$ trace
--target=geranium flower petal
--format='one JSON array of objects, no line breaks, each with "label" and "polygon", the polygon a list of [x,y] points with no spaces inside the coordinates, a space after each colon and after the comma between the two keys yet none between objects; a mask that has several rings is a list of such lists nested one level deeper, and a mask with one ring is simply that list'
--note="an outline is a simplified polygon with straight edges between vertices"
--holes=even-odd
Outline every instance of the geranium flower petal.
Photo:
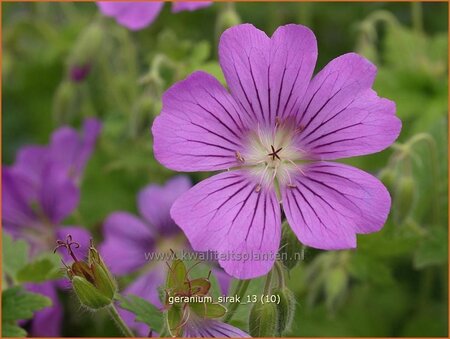
[{"label": "geranium flower petal", "polygon": [[25,176],[9,167],[2,166],[2,219],[3,225],[7,231],[17,236],[22,228],[32,227],[36,225],[36,221],[37,217],[34,211],[30,207],[29,202],[36,198],[33,188],[33,185],[27,176]]},{"label": "geranium flower petal", "polygon": [[73,212],[78,205],[80,193],[72,179],[67,176],[67,171],[65,167],[56,163],[49,163],[43,170],[39,195],[42,210],[53,224],[58,224]]},{"label": "geranium flower petal", "polygon": [[295,113],[305,92],[313,72],[317,56],[317,46],[314,34],[307,27],[299,25],[287,25],[279,28],[273,35],[271,39],[263,32],[248,23],[230,28],[223,33],[220,40],[219,49],[220,63],[231,92],[243,111],[255,122],[261,124],[274,125],[277,116],[281,117],[290,113]]},{"label": "geranium flower petal", "polygon": [[63,317],[63,308],[59,300],[56,289],[56,286],[54,282],[44,282],[46,283],[34,284],[27,284],[26,288],[28,291],[41,294],[51,299],[52,305],[34,313],[33,319],[31,321],[30,336],[35,337],[60,337]]},{"label": "geranium flower petal", "polygon": [[164,234],[170,234],[179,231],[179,229],[170,216],[170,209],[175,200],[183,193],[187,191],[192,185],[188,177],[180,175],[171,179],[163,186],[153,184],[146,187],[138,194],[138,205],[140,213],[151,225],[158,229],[159,233]]},{"label": "geranium flower petal", "polygon": [[184,328],[183,337],[187,337],[196,338],[200,337],[213,338],[246,338],[250,337],[247,333],[243,331],[238,328],[218,320],[203,318],[200,317],[191,312],[187,323]]},{"label": "geranium flower petal", "polygon": [[233,278],[222,270],[221,268],[217,267],[213,267],[212,270],[213,274],[216,278],[221,292],[223,295],[227,295]]},{"label": "geranium flower petal", "polygon": [[114,17],[118,23],[132,30],[137,30],[145,28],[155,20],[162,8],[165,2],[158,2],[96,2],[100,10],[104,15]]},{"label": "geranium flower petal", "polygon": [[187,2],[183,1],[176,1],[178,2],[173,2],[172,7],[172,12],[176,13],[182,11],[192,11],[210,6],[213,3],[210,1],[191,1]]},{"label": "geranium flower petal", "polygon": [[104,236],[104,242],[99,246],[101,254],[112,273],[120,275],[132,272],[146,264],[145,253],[152,251],[154,246],[154,235],[150,227],[141,220],[133,215],[126,212],[114,212],[106,219],[103,226]]},{"label": "geranium flower petal", "polygon": [[236,151],[242,151],[242,139],[244,124],[233,98],[215,78],[203,72],[195,72],[186,79],[172,86],[163,96],[163,108],[161,114],[155,119],[152,129],[154,140],[154,149],[155,157],[168,168],[179,171],[204,171],[226,169],[238,164]]},{"label": "geranium flower petal", "polygon": [[368,154],[380,151],[392,144],[399,134],[401,127],[401,122],[395,115],[395,105],[392,101],[378,97],[371,88],[376,72],[376,67],[367,60],[357,54],[349,53],[333,60],[313,79],[300,108],[298,119],[302,130],[297,137],[296,144],[312,158],[317,159],[333,159]]},{"label": "geranium flower petal", "polygon": [[158,288],[165,284],[165,278],[167,270],[166,262],[158,262],[154,268],[150,271],[144,274],[137,279],[131,284],[127,288],[124,292],[125,295],[130,294],[136,295],[147,300],[151,303],[157,307],[162,307],[161,300],[160,302]]},{"label": "geranium flower petal", "polygon": [[[132,294],[145,299],[157,307],[161,308],[162,305],[159,299],[159,290],[158,288],[164,284],[165,278],[166,267],[164,263],[161,263],[149,272],[145,273],[127,287],[123,293],[126,296]],[[119,312],[128,326],[136,330],[139,335],[143,337],[147,337],[149,333],[149,326],[143,323],[134,321],[136,317],[133,313],[119,307]]]},{"label": "geranium flower petal", "polygon": [[78,178],[82,173],[87,162],[94,148],[96,141],[101,129],[101,124],[97,119],[91,118],[85,120],[81,136],[75,129],[66,126],[60,128],[53,133],[50,146],[50,154],[52,160],[65,165],[70,173],[72,175]]},{"label": "geranium flower petal", "polygon": [[219,174],[202,181],[180,197],[172,206],[171,213],[173,218],[187,236],[194,250],[201,251],[216,251],[219,255],[219,263],[227,273],[237,278],[246,279],[262,275],[268,272],[272,266],[279,246],[281,225],[280,208],[274,190],[262,187],[258,191],[257,184],[245,171],[238,170]]},{"label": "geranium flower petal", "polygon": [[325,162],[318,162],[304,167],[302,173],[292,176],[294,187],[283,186],[281,190],[283,206],[288,222],[299,239],[303,244],[316,248],[329,250],[351,248],[356,248],[356,233],[368,233],[380,230],[387,218],[390,209],[391,199],[387,190],[379,180],[369,174],[350,166],[342,164]]},{"label": "geranium flower petal", "polygon": [[17,154],[16,160],[13,166],[15,172],[19,172],[23,175],[26,175],[32,183],[37,187],[40,183],[42,172],[49,159],[49,151],[48,147],[44,146],[25,146],[20,149]]}]

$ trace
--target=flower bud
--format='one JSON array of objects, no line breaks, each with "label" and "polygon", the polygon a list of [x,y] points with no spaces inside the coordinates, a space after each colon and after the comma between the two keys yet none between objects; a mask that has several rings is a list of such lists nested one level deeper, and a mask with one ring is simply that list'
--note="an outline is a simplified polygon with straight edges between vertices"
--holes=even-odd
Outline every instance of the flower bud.
[{"label": "flower bud", "polygon": [[74,83],[67,81],[63,81],[58,87],[55,94],[53,101],[53,115],[58,124],[64,124],[72,120],[76,114],[77,110],[77,101],[79,100],[77,90]]},{"label": "flower bud", "polygon": [[91,64],[101,50],[104,36],[104,31],[101,25],[97,23],[92,24],[84,30],[78,38],[70,54],[67,62],[68,66],[68,75],[73,82],[82,82],[88,75],[91,69]]},{"label": "flower bud", "polygon": [[395,185],[395,181],[396,177],[395,172],[394,170],[388,167],[380,171],[379,175],[378,176],[379,178],[388,189],[391,193],[392,192]]},{"label": "flower bud", "polygon": [[411,212],[415,196],[415,184],[414,180],[412,176],[408,175],[409,176],[402,176],[399,180],[395,192],[395,210],[394,208],[396,218],[398,222],[404,221]]},{"label": "flower bud", "polygon": [[70,78],[73,82],[77,83],[81,82],[89,75],[91,67],[90,63],[82,65],[72,65],[69,71]]},{"label": "flower bud", "polygon": [[303,246],[298,239],[287,222],[284,222],[282,226],[282,236],[281,240],[279,253],[281,261],[285,267],[289,270],[295,267],[302,258],[303,254]]},{"label": "flower bud", "polygon": [[70,267],[66,266],[68,276],[72,284],[72,286],[81,304],[93,310],[99,309],[109,305],[113,302],[117,287],[115,280],[109,271],[100,255],[91,242],[89,250],[87,262],[78,260],[72,251],[71,246],[79,247],[78,243],[72,241],[72,237],[68,234],[66,242],[59,240],[57,242],[58,246],[55,250],[61,247],[65,247],[70,255],[75,261]]},{"label": "flower bud", "polygon": [[92,246],[91,246],[89,250],[89,261],[90,259],[92,269],[95,286],[105,295],[112,300],[118,288],[114,278],[106,266],[103,260],[97,250]]},{"label": "flower bud", "polygon": [[295,311],[296,304],[295,297],[292,291],[285,287],[280,288],[276,288],[272,290],[272,294],[277,296],[279,303],[277,303],[278,319],[277,333],[280,337],[284,333],[290,330],[292,323]]},{"label": "flower bud", "polygon": [[91,309],[96,310],[102,308],[111,304],[112,300],[106,296],[101,293],[95,286],[84,278],[79,276],[74,276],[71,281],[74,291],[78,298],[81,304]]},{"label": "flower bud", "polygon": [[277,334],[278,324],[278,312],[276,303],[267,302],[263,304],[260,302],[254,304],[250,312],[249,319],[249,332],[252,337],[273,337]]},{"label": "flower bud", "polygon": [[325,283],[326,304],[329,309],[332,309],[344,295],[346,291],[347,287],[348,280],[348,276],[345,268],[339,266],[331,269],[326,278]]}]

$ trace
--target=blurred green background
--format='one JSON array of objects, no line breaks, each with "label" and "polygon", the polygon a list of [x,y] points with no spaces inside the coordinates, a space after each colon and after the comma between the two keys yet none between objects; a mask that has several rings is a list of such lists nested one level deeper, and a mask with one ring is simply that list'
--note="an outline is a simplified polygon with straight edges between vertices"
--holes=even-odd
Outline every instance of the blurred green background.
[{"label": "blurred green background", "polygon": [[[390,190],[393,200],[392,212],[384,229],[378,233],[359,237],[357,251],[325,252],[307,249],[304,261],[293,270],[288,284],[297,296],[297,312],[291,336],[448,336],[448,270],[447,266],[448,172],[448,103],[447,98],[448,4],[442,3],[217,3],[208,8],[193,12],[172,13],[168,4],[152,26],[138,32],[130,32],[111,19],[102,17],[94,3],[68,3],[3,3],[3,40],[2,163],[11,164],[19,147],[31,143],[47,143],[51,132],[61,124],[79,125],[85,116],[98,116],[104,124],[101,140],[90,162],[83,182],[79,213],[66,222],[85,225],[101,240],[101,221],[111,212],[118,209],[136,212],[135,197],[139,189],[150,182],[161,183],[174,174],[153,160],[150,127],[161,106],[160,98],[165,89],[194,70],[203,69],[224,80],[217,62],[217,43],[221,32],[229,26],[242,22],[248,22],[270,34],[280,25],[291,23],[306,24],[316,33],[319,50],[318,70],[333,58],[350,51],[361,53],[377,65],[378,73],[375,88],[379,94],[396,102],[398,115],[403,121],[402,133],[396,144],[385,152],[345,161],[380,177]],[[64,336],[101,336],[114,334],[106,321],[95,321],[67,299]],[[91,72],[83,82],[71,82],[68,73],[72,66],[90,64]],[[195,183],[209,174],[192,174]]]}]

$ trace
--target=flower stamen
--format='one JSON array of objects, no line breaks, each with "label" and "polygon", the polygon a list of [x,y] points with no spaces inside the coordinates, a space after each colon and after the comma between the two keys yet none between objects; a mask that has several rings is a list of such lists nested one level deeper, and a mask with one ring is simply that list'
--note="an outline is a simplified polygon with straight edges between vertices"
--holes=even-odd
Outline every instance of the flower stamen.
[{"label": "flower stamen", "polygon": [[238,150],[237,152],[236,150],[235,155],[238,161],[242,162],[240,163],[245,163],[245,159],[244,158]]}]

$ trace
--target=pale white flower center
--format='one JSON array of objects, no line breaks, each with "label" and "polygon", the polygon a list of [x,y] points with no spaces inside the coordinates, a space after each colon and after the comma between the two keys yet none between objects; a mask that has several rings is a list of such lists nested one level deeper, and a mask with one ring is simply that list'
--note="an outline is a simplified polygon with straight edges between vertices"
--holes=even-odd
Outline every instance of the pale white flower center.
[{"label": "pale white flower center", "polygon": [[247,146],[245,150],[242,154],[237,151],[236,156],[241,163],[248,168],[250,172],[258,178],[259,184],[256,189],[259,190],[261,186],[272,185],[275,181],[280,185],[296,186],[291,176],[297,171],[302,172],[302,167],[301,160],[304,159],[304,152],[299,147],[294,144],[294,137],[301,132],[301,128],[297,128],[294,121],[278,122],[273,128],[263,128],[259,127],[248,135]]}]

